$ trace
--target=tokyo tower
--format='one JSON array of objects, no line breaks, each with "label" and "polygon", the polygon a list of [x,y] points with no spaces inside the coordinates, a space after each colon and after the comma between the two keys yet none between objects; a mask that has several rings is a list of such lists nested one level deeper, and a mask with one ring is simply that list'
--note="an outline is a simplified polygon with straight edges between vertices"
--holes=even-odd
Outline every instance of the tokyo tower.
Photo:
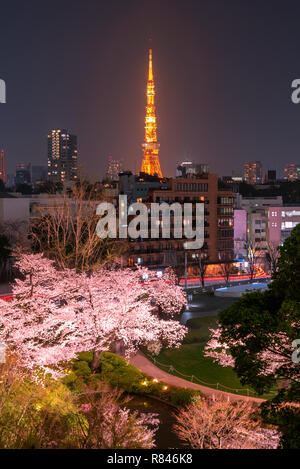
[{"label": "tokyo tower", "polygon": [[147,101],[145,123],[145,141],[143,144],[143,152],[144,154],[141,168],[141,172],[154,176],[156,175],[161,178],[162,176],[159,159],[159,149],[160,145],[157,141],[157,129],[154,100],[155,94],[152,63],[152,49],[149,49],[149,66],[146,97],[147,95]]}]

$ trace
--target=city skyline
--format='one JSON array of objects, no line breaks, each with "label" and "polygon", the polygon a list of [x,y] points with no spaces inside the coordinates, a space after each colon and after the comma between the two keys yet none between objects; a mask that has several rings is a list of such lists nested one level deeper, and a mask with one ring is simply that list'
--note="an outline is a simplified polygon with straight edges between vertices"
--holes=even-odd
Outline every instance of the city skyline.
[{"label": "city skyline", "polygon": [[[300,108],[291,102],[291,81],[297,77],[298,50],[296,45],[300,36],[296,19],[299,8],[294,1],[289,1],[290,8],[273,1],[273,11],[256,1],[242,6],[233,1],[223,4],[217,1],[207,3],[191,1],[154,2],[150,13],[145,2],[120,2],[116,0],[109,5],[89,2],[89,10],[77,2],[59,2],[61,18],[56,18],[53,11],[45,15],[43,7],[36,2],[32,2],[34,14],[25,5],[19,4],[15,14],[15,2],[3,6],[3,26],[1,30],[1,76],[7,84],[7,103],[0,106],[0,144],[7,153],[7,169],[11,174],[17,163],[47,164],[47,131],[52,128],[67,128],[78,137],[80,161],[89,175],[104,176],[108,155],[116,159],[123,159],[129,170],[139,170],[142,156],[140,145],[144,132],[144,92],[146,81],[148,38],[152,38],[157,74],[160,157],[163,174],[174,176],[178,162],[187,159],[209,164],[212,172],[228,176],[228,168],[242,171],[244,161],[261,160],[264,169],[276,169],[279,177],[283,177],[283,169],[286,164],[298,161],[300,138],[298,127]],[[30,32],[31,36],[29,43],[21,39]],[[68,12],[69,18],[67,29],[63,19]],[[13,19],[16,28],[9,28]],[[289,24],[289,36],[284,32]],[[82,35],[76,35],[79,27]]]}]

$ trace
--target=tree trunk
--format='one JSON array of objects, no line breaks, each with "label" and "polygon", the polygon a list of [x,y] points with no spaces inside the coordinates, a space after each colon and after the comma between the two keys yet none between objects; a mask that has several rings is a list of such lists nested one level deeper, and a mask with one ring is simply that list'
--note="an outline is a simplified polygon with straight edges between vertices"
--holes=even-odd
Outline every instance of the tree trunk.
[{"label": "tree trunk", "polygon": [[92,366],[92,371],[96,371],[99,366],[100,361],[100,357],[101,353],[100,351],[94,351],[93,354],[93,358],[91,368]]}]

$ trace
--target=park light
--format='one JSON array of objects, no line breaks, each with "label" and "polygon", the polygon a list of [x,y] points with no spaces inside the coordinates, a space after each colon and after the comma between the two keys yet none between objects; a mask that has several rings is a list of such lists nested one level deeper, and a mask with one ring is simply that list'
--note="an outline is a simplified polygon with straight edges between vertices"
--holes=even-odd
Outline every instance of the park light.
[{"label": "park light", "polygon": [[163,390],[165,391],[168,390],[168,386],[163,386]]},{"label": "park light", "polygon": [[145,386],[149,385],[148,384],[146,380],[141,383],[141,384]]},{"label": "park light", "polygon": [[153,382],[158,383],[158,379],[156,377],[155,379],[154,377]]}]

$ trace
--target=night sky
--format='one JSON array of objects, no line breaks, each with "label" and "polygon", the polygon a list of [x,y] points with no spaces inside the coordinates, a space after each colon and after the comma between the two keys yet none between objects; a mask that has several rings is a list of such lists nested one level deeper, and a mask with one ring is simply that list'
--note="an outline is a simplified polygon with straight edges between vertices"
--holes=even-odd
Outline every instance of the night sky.
[{"label": "night sky", "polygon": [[3,1],[0,7],[0,76],[7,84],[7,104],[0,104],[0,144],[7,152],[8,171],[13,172],[17,162],[47,164],[46,133],[52,128],[66,128],[78,136],[80,162],[91,177],[99,180],[104,174],[108,156],[123,158],[125,169],[139,170],[142,157],[147,69],[148,37],[152,40],[161,165],[164,175],[174,176],[177,163],[187,158],[210,165],[211,170],[222,175],[231,175],[231,169],[241,170],[245,160],[262,160],[264,171],[268,168],[280,170],[289,162],[300,163],[300,105],[291,103],[291,81],[300,77],[300,7],[297,1],[245,0],[99,0]]}]

